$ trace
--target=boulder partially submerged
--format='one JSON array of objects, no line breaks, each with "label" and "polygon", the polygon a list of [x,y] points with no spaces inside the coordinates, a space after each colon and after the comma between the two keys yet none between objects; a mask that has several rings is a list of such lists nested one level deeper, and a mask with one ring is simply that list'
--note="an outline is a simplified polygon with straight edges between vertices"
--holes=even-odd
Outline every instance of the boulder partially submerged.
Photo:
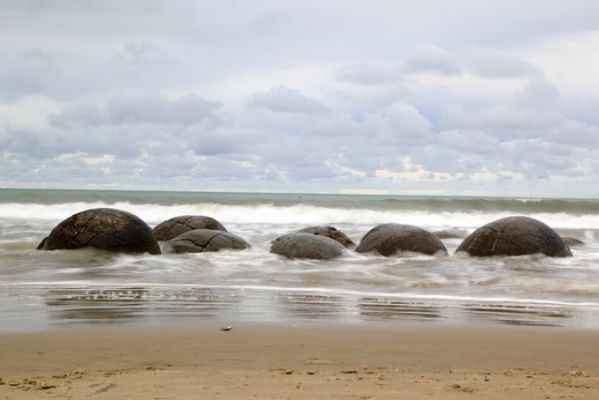
[{"label": "boulder partially submerged", "polygon": [[437,254],[447,255],[447,250],[439,238],[430,232],[416,226],[392,223],[377,225],[365,235],[356,249],[356,252],[362,253],[374,251],[384,256],[390,256],[400,252],[416,252],[430,255]]},{"label": "boulder partially submerged", "polygon": [[566,237],[562,236],[561,238],[567,246],[571,247],[574,246],[581,246],[585,244],[585,242],[579,239],[572,237]]},{"label": "boulder partially submerged", "polygon": [[220,231],[228,231],[221,223],[212,217],[199,215],[186,215],[175,217],[161,223],[152,230],[157,241],[168,241],[186,232],[198,229],[206,229]]},{"label": "boulder partially submerged", "polygon": [[513,256],[541,253],[553,257],[562,257],[573,256],[568,246],[556,232],[544,223],[533,218],[522,216],[514,216],[496,220],[479,228],[472,233],[461,243],[456,252],[464,251],[471,255],[480,257],[500,255]]},{"label": "boulder partially submerged", "polygon": [[44,239],[37,248],[44,250],[75,249],[89,247],[116,252],[161,254],[160,249],[150,227],[143,221],[135,215],[121,210],[106,208],[88,210],[75,214],[63,221],[52,230],[48,237]]},{"label": "boulder partially submerged", "polygon": [[288,258],[301,258],[327,260],[339,257],[343,252],[345,248],[338,242],[326,236],[321,236],[310,233],[298,232],[284,235],[279,237],[272,242],[270,250],[272,253],[284,256]]},{"label": "boulder partially submerged", "polygon": [[355,244],[346,234],[339,230],[335,227],[331,226],[312,226],[296,231],[299,233],[309,233],[315,235],[327,237],[332,239],[336,241],[342,245],[346,248],[350,248],[355,246]]},{"label": "boulder partially submerged", "polygon": [[196,229],[184,233],[166,242],[163,248],[165,253],[188,253],[211,252],[227,249],[238,250],[243,250],[251,246],[242,238],[232,233],[218,230]]}]

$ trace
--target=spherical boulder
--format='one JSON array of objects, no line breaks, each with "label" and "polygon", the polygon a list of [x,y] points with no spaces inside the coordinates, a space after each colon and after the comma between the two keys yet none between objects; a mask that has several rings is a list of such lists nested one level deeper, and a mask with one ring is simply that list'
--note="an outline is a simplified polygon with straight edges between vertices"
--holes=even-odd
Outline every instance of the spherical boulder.
[{"label": "spherical boulder", "polygon": [[274,240],[271,244],[270,252],[290,258],[301,258],[327,260],[335,258],[341,255],[345,248],[338,242],[328,237],[316,235],[311,233],[303,233],[297,232],[281,236]]},{"label": "spherical boulder", "polygon": [[175,238],[166,242],[163,249],[165,253],[186,253],[213,252],[226,249],[242,250],[251,247],[246,241],[238,236],[228,232],[216,230],[202,229],[197,229],[183,233]]},{"label": "spherical boulder", "polygon": [[355,246],[355,244],[346,234],[339,230],[335,227],[331,226],[312,226],[296,231],[299,233],[309,233],[314,235],[327,237],[332,239],[338,242],[345,247],[348,248]]},{"label": "spherical boulder", "polygon": [[362,253],[375,251],[384,256],[390,256],[402,251],[422,253],[430,255],[437,254],[447,255],[447,250],[439,238],[430,232],[416,226],[392,223],[377,225],[365,235],[356,249],[356,252]]},{"label": "spherical boulder", "polygon": [[514,216],[496,220],[477,229],[472,233],[461,243],[456,252],[464,251],[473,256],[481,257],[499,255],[515,256],[540,253],[554,257],[563,257],[572,256],[570,249],[556,232],[544,223],[532,218],[521,216]]},{"label": "spherical boulder", "polygon": [[211,217],[199,215],[185,215],[172,218],[157,225],[153,230],[156,240],[161,241],[168,241],[186,232],[198,229],[206,229],[220,231],[228,231],[219,221]]},{"label": "spherical boulder", "polygon": [[121,210],[106,208],[88,210],[75,214],[63,221],[53,229],[49,235],[40,245],[42,250],[75,249],[89,247],[116,252],[161,254],[161,252],[157,242],[154,237],[151,229],[144,221],[132,214]]},{"label": "spherical boulder", "polygon": [[579,239],[572,237],[561,237],[561,238],[566,245],[570,247],[575,246],[581,246],[585,244],[585,242]]}]

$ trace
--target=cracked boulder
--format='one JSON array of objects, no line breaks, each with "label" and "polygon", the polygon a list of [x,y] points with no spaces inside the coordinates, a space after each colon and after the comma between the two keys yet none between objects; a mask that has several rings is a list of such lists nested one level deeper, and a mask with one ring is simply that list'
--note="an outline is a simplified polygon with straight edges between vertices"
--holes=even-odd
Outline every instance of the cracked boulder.
[{"label": "cracked boulder", "polygon": [[365,235],[356,249],[356,252],[362,253],[374,251],[384,256],[391,256],[399,252],[416,252],[430,255],[437,254],[448,255],[447,250],[439,238],[432,233],[416,226],[392,223],[377,225]]},{"label": "cracked boulder", "polygon": [[69,249],[75,249],[89,247],[116,252],[161,254],[161,252],[157,242],[154,237],[151,229],[144,221],[132,214],[121,210],[106,208],[88,210],[75,214],[63,221],[52,230],[48,237],[43,240],[38,249],[48,250]]},{"label": "cracked boulder", "polygon": [[479,228],[472,233],[461,243],[456,252],[464,251],[473,256],[481,257],[499,255],[515,256],[541,253],[553,257],[563,257],[572,256],[570,249],[556,232],[544,223],[529,217],[519,216],[498,219]]},{"label": "cracked boulder", "polygon": [[284,256],[288,258],[302,258],[323,260],[327,260],[335,258],[341,255],[345,248],[338,242],[328,237],[316,235],[312,233],[297,232],[281,236],[274,240],[271,244],[270,252],[276,254]]},{"label": "cracked boulder", "polygon": [[186,215],[172,218],[157,225],[153,230],[156,240],[161,241],[167,241],[175,238],[183,233],[198,229],[204,229],[220,231],[228,231],[221,223],[212,217],[197,215]]},{"label": "cracked boulder", "polygon": [[356,245],[345,233],[332,226],[314,226],[312,227],[307,227],[296,232],[301,233],[309,233],[315,235],[327,237],[332,239],[336,241],[342,245],[346,248],[350,248]]},{"label": "cracked boulder", "polygon": [[210,252],[218,251],[224,249],[242,250],[251,247],[245,240],[236,235],[229,232],[205,229],[196,229],[184,233],[166,242],[163,248],[165,253],[187,253]]}]

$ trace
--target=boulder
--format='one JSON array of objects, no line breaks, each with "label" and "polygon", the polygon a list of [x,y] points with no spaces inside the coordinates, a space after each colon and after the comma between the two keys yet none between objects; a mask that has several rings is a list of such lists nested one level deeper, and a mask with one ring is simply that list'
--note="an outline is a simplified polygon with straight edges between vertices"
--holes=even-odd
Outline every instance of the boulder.
[{"label": "boulder", "polygon": [[570,237],[561,237],[561,238],[566,245],[570,247],[575,246],[581,246],[585,244],[583,241],[576,238]]},{"label": "boulder", "polygon": [[356,252],[362,253],[375,251],[384,256],[390,256],[400,251],[422,253],[430,255],[439,253],[447,256],[447,250],[439,238],[430,232],[415,226],[391,223],[376,226],[365,235],[356,249]]},{"label": "boulder", "polygon": [[186,232],[198,229],[204,229],[220,231],[227,231],[223,225],[215,219],[211,217],[198,215],[186,215],[172,218],[157,225],[153,230],[156,240],[161,241],[168,241]]},{"label": "boulder", "polygon": [[89,209],[76,214],[63,221],[53,229],[49,235],[40,245],[42,250],[75,249],[89,247],[116,252],[161,254],[161,252],[157,242],[153,236],[151,228],[135,215],[124,211],[107,208]]},{"label": "boulder", "polygon": [[228,232],[216,230],[202,229],[196,229],[184,233],[166,242],[163,249],[165,253],[187,253],[210,252],[218,251],[224,249],[230,249],[241,250],[251,247],[246,241],[238,236]]},{"label": "boulder", "polygon": [[316,235],[330,238],[338,242],[346,248],[350,248],[355,246],[355,243],[344,233],[336,228],[332,226],[312,226],[296,231],[299,233],[308,233]]},{"label": "boulder", "polygon": [[333,259],[341,255],[345,248],[338,242],[328,237],[317,235],[310,233],[297,232],[284,235],[277,238],[271,244],[270,252],[290,258],[303,258],[325,260]]},{"label": "boulder", "polygon": [[472,233],[461,243],[456,252],[464,251],[473,256],[488,256],[501,255],[514,256],[540,253],[554,257],[564,257],[573,255],[569,248],[555,231],[542,222],[529,217],[519,216],[513,216],[491,222],[479,228]]}]

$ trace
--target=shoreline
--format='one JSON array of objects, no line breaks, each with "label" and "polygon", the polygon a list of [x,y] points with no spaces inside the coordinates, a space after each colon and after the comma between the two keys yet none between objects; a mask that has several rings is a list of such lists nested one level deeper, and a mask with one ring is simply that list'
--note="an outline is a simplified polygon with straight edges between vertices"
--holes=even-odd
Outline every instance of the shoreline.
[{"label": "shoreline", "polygon": [[475,395],[479,398],[547,399],[560,398],[594,399],[599,397],[599,336],[596,331],[562,328],[485,325],[469,325],[449,326],[423,323],[354,325],[242,323],[225,332],[217,320],[202,324],[173,324],[155,327],[115,326],[82,327],[21,334],[0,334],[0,398],[85,398],[92,395],[98,399],[141,398],[177,399],[182,398],[313,398],[392,399],[401,394],[413,399],[454,399]]}]

